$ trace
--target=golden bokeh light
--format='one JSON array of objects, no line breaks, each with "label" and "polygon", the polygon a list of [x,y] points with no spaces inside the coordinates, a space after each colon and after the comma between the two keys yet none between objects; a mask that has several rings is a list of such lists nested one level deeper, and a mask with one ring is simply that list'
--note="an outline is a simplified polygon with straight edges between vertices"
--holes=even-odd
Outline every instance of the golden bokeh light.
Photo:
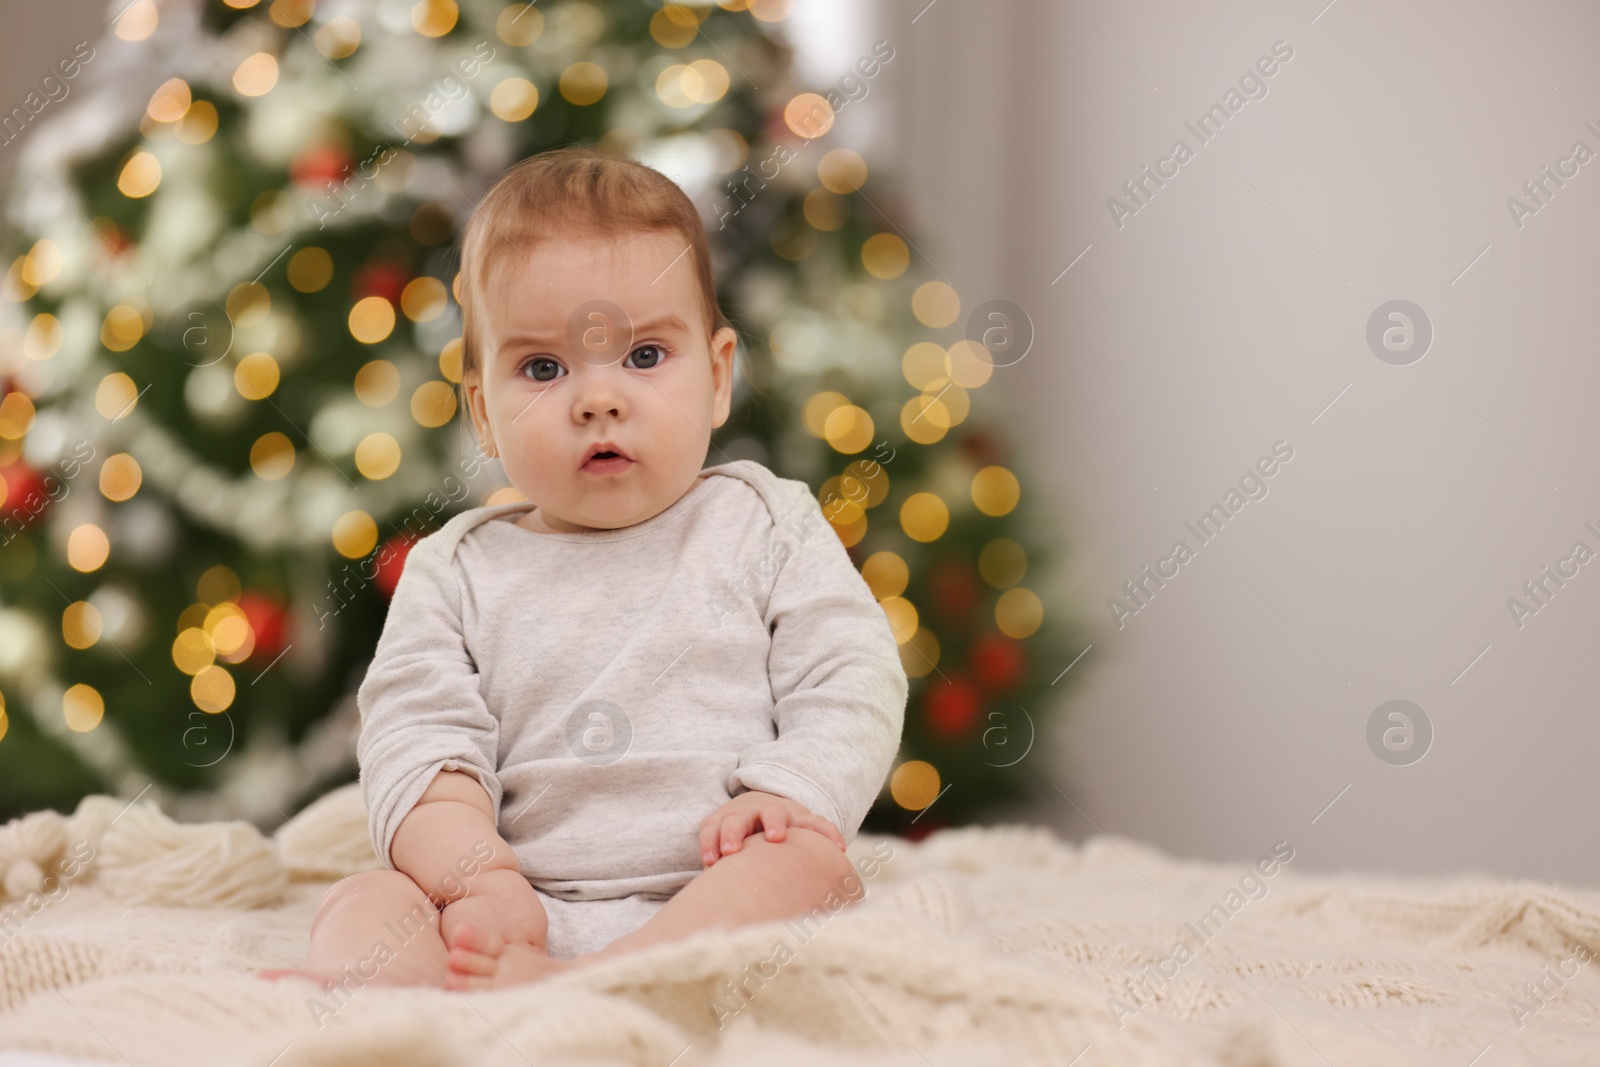
[{"label": "golden bokeh light", "polygon": [[424,275],[413,279],[406,285],[401,295],[401,307],[406,317],[416,322],[431,321],[443,313],[448,298],[443,283],[436,278]]},{"label": "golden bokeh light", "polygon": [[105,707],[103,698],[96,688],[79,682],[67,689],[63,695],[63,718],[68,728],[75,732],[84,733],[92,730],[102,722]]},{"label": "golden bokeh light", "polygon": [[366,344],[376,344],[384,340],[392,333],[396,319],[393,305],[385,297],[373,295],[363,298],[355,304],[349,314],[348,323],[351,334],[357,340]]},{"label": "golden bokeh light", "polygon": [[447,424],[454,415],[457,407],[456,391],[446,382],[435,380],[421,384],[414,392],[410,404],[411,416],[420,425],[431,429]]},{"label": "golden bokeh light", "polygon": [[450,382],[458,384],[461,382],[464,350],[463,340],[458,337],[446,343],[441,350],[439,358],[439,366],[441,375]]},{"label": "golden bokeh light", "polygon": [[941,650],[937,637],[925,627],[919,629],[911,639],[899,646],[901,663],[909,678],[923,677],[935,669],[939,660]]},{"label": "golden bokeh light", "polygon": [[820,187],[812,190],[804,199],[802,209],[808,224],[819,231],[832,232],[841,228],[845,220],[845,206],[842,198],[826,189]]},{"label": "golden bokeh light", "polygon": [[215,646],[210,635],[200,626],[191,626],[182,630],[174,640],[171,649],[171,656],[176,667],[185,674],[195,675],[213,663],[215,658]]},{"label": "golden bokeh light", "polygon": [[24,355],[31,360],[42,361],[54,357],[59,351],[64,341],[64,332],[60,321],[52,314],[46,312],[34,316],[24,335],[23,344]]},{"label": "golden bokeh light", "polygon": [[849,149],[840,148],[832,150],[825,154],[818,163],[818,178],[824,188],[834,193],[843,195],[855,192],[866,182],[868,171],[866,163],[862,156]]},{"label": "golden bokeh light", "polygon": [[246,58],[236,69],[232,77],[232,83],[236,91],[245,96],[254,97],[263,95],[271,90],[277,83],[279,71],[276,58],[269,53],[259,52]]},{"label": "golden bokeh light", "polygon": [[994,371],[993,355],[983,345],[971,340],[961,340],[952,345],[949,351],[949,377],[959,385],[967,389],[979,388],[989,381]]},{"label": "golden bokeh light", "polygon": [[1043,609],[1041,600],[1035,593],[1023,587],[1015,587],[1004,592],[996,602],[995,617],[997,626],[1006,636],[1019,640],[1032,635],[1043,622]]},{"label": "golden bokeh light", "polygon": [[[36,413],[35,406],[30,398],[23,392],[14,390],[6,394],[0,402],[0,438],[11,440],[21,439],[32,426]],[[4,495],[0,495],[1,502]]]},{"label": "golden bokeh light", "polygon": [[825,435],[826,418],[837,408],[849,404],[849,399],[843,394],[831,391],[825,391],[813,395],[802,408],[802,418],[807,430],[814,436],[822,439]]},{"label": "golden bokeh light", "polygon": [[944,534],[949,525],[949,510],[944,501],[934,493],[924,491],[912,494],[902,504],[899,517],[902,529],[913,540],[926,543],[934,541]]},{"label": "golden bokeh light", "polygon": [[897,644],[903,644],[917,632],[919,625],[919,617],[915,605],[905,598],[898,596],[891,596],[882,599],[880,603],[888,620]]},{"label": "golden bokeh light", "polygon": [[42,238],[35,243],[27,254],[21,258],[20,276],[22,281],[29,286],[35,288],[47,285],[57,277],[63,265],[63,256],[58,245],[47,238]]},{"label": "golden bokeh light", "polygon": [[393,435],[381,431],[367,435],[358,444],[353,455],[358,472],[368,479],[381,480],[390,476],[398,469],[401,459],[401,449]]},{"label": "golden bokeh light", "polygon": [[890,781],[891,798],[902,808],[911,811],[919,811],[930,806],[940,794],[941,782],[939,773],[933,765],[925,761],[911,760],[903,763],[893,771]]},{"label": "golden bokeh light", "polygon": [[304,25],[311,17],[314,12],[315,0],[271,0],[269,7],[269,15],[274,23],[283,28],[294,28]]},{"label": "golden bokeh light", "polygon": [[99,610],[87,601],[78,601],[69,605],[63,612],[61,624],[63,640],[71,647],[77,649],[88,649],[98,642],[103,631],[103,618]]},{"label": "golden bokeh light", "polygon": [[1003,516],[1015,508],[1020,498],[1020,483],[1012,472],[1002,466],[988,466],[978,471],[972,479],[971,492],[973,503],[984,514],[992,516]]},{"label": "golden bokeh light", "polygon": [[1027,554],[1018,542],[1009,538],[996,538],[985,545],[978,556],[978,567],[980,575],[987,584],[998,589],[1005,589],[1015,585],[1025,576],[1027,568]]},{"label": "golden bokeh light", "polygon": [[559,90],[563,98],[572,104],[579,106],[591,105],[602,99],[608,88],[608,77],[604,69],[597,64],[589,61],[580,61],[572,64],[563,71],[559,79]]},{"label": "golden bokeh light", "polygon": [[197,708],[208,713],[219,713],[231,706],[236,694],[235,683],[230,673],[223,667],[213,664],[205,667],[192,678],[190,686],[191,699]]},{"label": "golden bokeh light", "polygon": [[214,105],[208,101],[198,100],[192,103],[180,122],[177,135],[181,142],[192,145],[203,144],[216,134],[219,122],[219,115]]},{"label": "golden bokeh light", "polygon": [[346,58],[357,50],[361,42],[361,25],[353,18],[347,15],[341,15],[331,19],[318,28],[314,37],[314,45],[327,58],[336,60]]},{"label": "golden bokeh light", "polygon": [[[224,564],[216,564],[207,569],[198,580],[196,586],[196,593],[203,618],[209,618],[208,606],[221,604],[238,596],[243,588],[237,572]],[[202,627],[210,630],[201,623]]]},{"label": "golden bokeh light", "polygon": [[326,287],[332,279],[334,267],[331,255],[323,248],[313,246],[300,249],[290,259],[287,265],[287,277],[292,287],[303,293],[315,293]]},{"label": "golden bokeh light", "polygon": [[864,502],[859,490],[848,493],[843,490],[841,477],[833,477],[824,482],[818,493],[818,500],[824,517],[835,526],[847,526],[859,521],[865,514]]},{"label": "golden bokeh light", "polygon": [[116,453],[106,458],[99,471],[99,489],[108,500],[115,502],[126,501],[137,493],[142,483],[142,470],[136,459],[128,453]]},{"label": "golden bokeh light", "polygon": [[530,81],[521,77],[510,77],[499,82],[491,92],[490,109],[496,117],[508,122],[519,122],[527,119],[535,112],[539,101],[538,88]]},{"label": "golden bokeh light", "polygon": [[109,420],[116,420],[131,411],[136,406],[139,391],[129,374],[118,371],[105,375],[96,391],[95,406],[97,413]]},{"label": "golden bokeh light", "polygon": [[118,304],[109,309],[102,324],[101,342],[109,351],[120,352],[130,349],[143,337],[145,330],[144,316],[139,309],[129,304]]},{"label": "golden bokeh light", "polygon": [[868,238],[863,244],[861,252],[861,261],[867,272],[882,280],[897,278],[909,268],[910,253],[906,242],[895,233],[878,233]]},{"label": "golden bokeh light", "polygon": [[265,399],[275,391],[280,381],[280,372],[278,362],[268,353],[258,352],[246,356],[235,366],[234,381],[236,389],[243,398],[254,401]]},{"label": "golden bokeh light", "polygon": [[261,436],[253,443],[250,454],[250,462],[253,472],[263,480],[277,480],[287,475],[293,468],[296,458],[296,450],[287,436],[280,432],[273,431]]},{"label": "golden bokeh light", "polygon": [[876,599],[881,599],[902,594],[909,584],[909,569],[904,559],[894,552],[885,550],[874,553],[862,564],[861,573]]},{"label": "golden bokeh light", "polygon": [[85,523],[74,528],[69,535],[67,549],[67,559],[70,566],[79,571],[86,573],[94,571],[103,566],[109,556],[109,539],[100,527],[92,523]]},{"label": "golden bokeh light", "polygon": [[522,47],[533,43],[542,32],[544,21],[543,13],[532,3],[510,4],[502,9],[496,20],[496,34],[503,42],[514,47]]},{"label": "golden bokeh light", "polygon": [[943,328],[955,322],[959,315],[961,306],[959,295],[953,287],[942,281],[929,281],[917,287],[912,296],[912,312],[919,322],[930,328]]},{"label": "golden bokeh light", "polygon": [[387,360],[371,360],[358,370],[354,382],[354,390],[360,402],[370,407],[378,407],[388,404],[397,396],[400,386],[400,374],[395,364]]},{"label": "golden bokeh light", "polygon": [[872,418],[866,410],[852,404],[845,404],[834,408],[827,416],[823,424],[823,436],[836,451],[847,454],[857,453],[871,445],[875,430]]},{"label": "golden bokeh light", "polygon": [[945,349],[934,343],[925,341],[914,344],[907,349],[901,360],[902,373],[907,382],[915,388],[926,390],[935,382],[949,377],[949,358]]},{"label": "golden bokeh light", "polygon": [[684,47],[693,41],[698,34],[699,16],[694,9],[682,4],[668,2],[652,16],[648,29],[653,40],[663,48],[674,49]]},{"label": "golden bokeh light", "polygon": [[179,615],[175,632],[180,634],[185,630],[191,628],[203,628],[203,624],[209,610],[209,605],[205,603],[194,603],[187,606]]},{"label": "golden bokeh light", "polygon": [[250,327],[258,325],[264,321],[271,308],[271,296],[265,285],[257,281],[239,283],[231,289],[225,301],[224,307],[229,320],[237,326]]},{"label": "golden bokeh light", "polygon": [[369,514],[361,510],[354,510],[344,514],[336,521],[332,533],[332,542],[335,549],[346,558],[357,559],[366,556],[376,545],[378,533],[377,525]]},{"label": "golden bokeh light", "polygon": [[218,657],[236,662],[240,658],[239,653],[248,644],[253,644],[253,634],[247,618],[241,608],[231,600],[223,600],[209,610],[201,628],[210,635]]},{"label": "golden bokeh light", "polygon": [[152,96],[147,107],[147,114],[154,121],[164,123],[174,123],[182,119],[192,104],[191,90],[187,82],[180,78],[174,77],[163,83]]},{"label": "golden bokeh light", "polygon": [[120,38],[127,41],[139,41],[147,39],[156,29],[159,18],[158,10],[153,0],[137,0],[128,6],[114,22],[114,32]]},{"label": "golden bokeh light", "polygon": [[130,155],[120,170],[117,181],[117,187],[122,194],[130,198],[143,198],[154,192],[159,185],[162,175],[161,164],[153,154],[144,150],[138,150]]},{"label": "golden bokeh light", "polygon": [[908,400],[901,410],[901,428],[907,437],[918,444],[929,445],[941,440],[946,434],[952,422],[951,414],[943,402],[925,394]]},{"label": "golden bokeh light", "polygon": [[806,92],[798,94],[787,103],[784,109],[784,121],[787,128],[797,136],[807,140],[814,140],[826,134],[834,126],[835,112],[826,99],[817,93]]},{"label": "golden bokeh light", "polygon": [[413,28],[422,36],[431,37],[441,37],[454,28],[459,18],[459,9],[454,0],[420,0],[411,9],[411,20]]},{"label": "golden bokeh light", "polygon": [[486,506],[498,506],[515,502],[525,502],[528,498],[513,486],[506,486],[492,492],[485,502]]},{"label": "golden bokeh light", "polygon": [[782,21],[790,15],[791,0],[747,0],[745,7],[753,17],[761,21],[770,23]]}]

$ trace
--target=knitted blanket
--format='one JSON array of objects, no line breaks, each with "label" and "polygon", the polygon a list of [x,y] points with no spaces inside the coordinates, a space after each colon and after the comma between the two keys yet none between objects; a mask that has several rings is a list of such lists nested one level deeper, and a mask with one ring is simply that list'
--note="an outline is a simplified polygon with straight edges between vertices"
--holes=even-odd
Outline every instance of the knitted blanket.
[{"label": "knitted blanket", "polygon": [[307,981],[258,979],[255,969],[303,965],[309,922],[325,889],[341,875],[376,867],[357,787],[330,792],[267,839],[245,822],[178,825],[150,804],[92,795],[70,816],[41,811],[0,827],[0,1048],[143,1065],[502,1065],[881,1064],[1228,1065],[1439,1064],[1453,1067],[1600,1063],[1600,985],[1590,959],[1600,943],[1600,893],[1479,877],[1423,880],[1314,876],[1299,870],[1283,843],[1235,865],[1178,861],[1130,839],[1106,835],[1073,847],[1044,829],[1015,826],[942,830],[917,843],[863,834],[850,848],[868,890],[865,900],[831,914],[704,934],[515,989],[476,993],[353,985],[328,995]]}]

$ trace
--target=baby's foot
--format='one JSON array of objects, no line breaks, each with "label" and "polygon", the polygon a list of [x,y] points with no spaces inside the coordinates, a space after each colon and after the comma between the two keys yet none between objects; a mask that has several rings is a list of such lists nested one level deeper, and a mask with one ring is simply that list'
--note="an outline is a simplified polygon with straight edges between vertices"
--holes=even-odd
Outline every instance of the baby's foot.
[{"label": "baby's foot", "polygon": [[448,942],[450,964],[445,986],[460,991],[491,989],[535,982],[570,969],[570,961],[552,959],[543,948],[521,943],[509,943],[498,933],[477,928],[469,923],[454,929]]}]

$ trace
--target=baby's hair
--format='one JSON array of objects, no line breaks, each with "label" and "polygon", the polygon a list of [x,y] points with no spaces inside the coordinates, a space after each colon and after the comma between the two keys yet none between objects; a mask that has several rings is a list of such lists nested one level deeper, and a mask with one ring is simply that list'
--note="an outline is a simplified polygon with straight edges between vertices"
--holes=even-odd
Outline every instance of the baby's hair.
[{"label": "baby's hair", "polygon": [[617,238],[639,233],[676,232],[690,246],[686,265],[693,271],[702,299],[707,341],[720,328],[731,326],[719,306],[706,234],[697,209],[679,185],[658,170],[613,151],[591,146],[568,146],[540,152],[509,167],[493,183],[473,211],[459,239],[459,297],[463,322],[462,380],[482,369],[483,302],[493,268],[510,256],[524,254],[542,239],[560,233]]}]

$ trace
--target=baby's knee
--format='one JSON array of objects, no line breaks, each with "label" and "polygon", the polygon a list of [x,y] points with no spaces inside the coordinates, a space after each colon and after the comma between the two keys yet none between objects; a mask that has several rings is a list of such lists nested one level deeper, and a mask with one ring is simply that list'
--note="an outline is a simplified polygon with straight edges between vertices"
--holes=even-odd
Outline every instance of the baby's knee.
[{"label": "baby's knee", "polygon": [[428,923],[436,918],[438,911],[422,888],[409,876],[399,870],[381,869],[360,872],[343,878],[330,887],[321,900],[312,922],[312,930],[330,914],[350,908],[365,910],[377,908],[420,923]]},{"label": "baby's knee", "polygon": [[796,875],[809,881],[823,890],[853,900],[860,899],[862,887],[858,874],[845,852],[832,840],[820,833],[804,828],[790,827],[783,842],[771,842],[759,834],[747,839],[746,846],[764,846],[778,850]]}]

